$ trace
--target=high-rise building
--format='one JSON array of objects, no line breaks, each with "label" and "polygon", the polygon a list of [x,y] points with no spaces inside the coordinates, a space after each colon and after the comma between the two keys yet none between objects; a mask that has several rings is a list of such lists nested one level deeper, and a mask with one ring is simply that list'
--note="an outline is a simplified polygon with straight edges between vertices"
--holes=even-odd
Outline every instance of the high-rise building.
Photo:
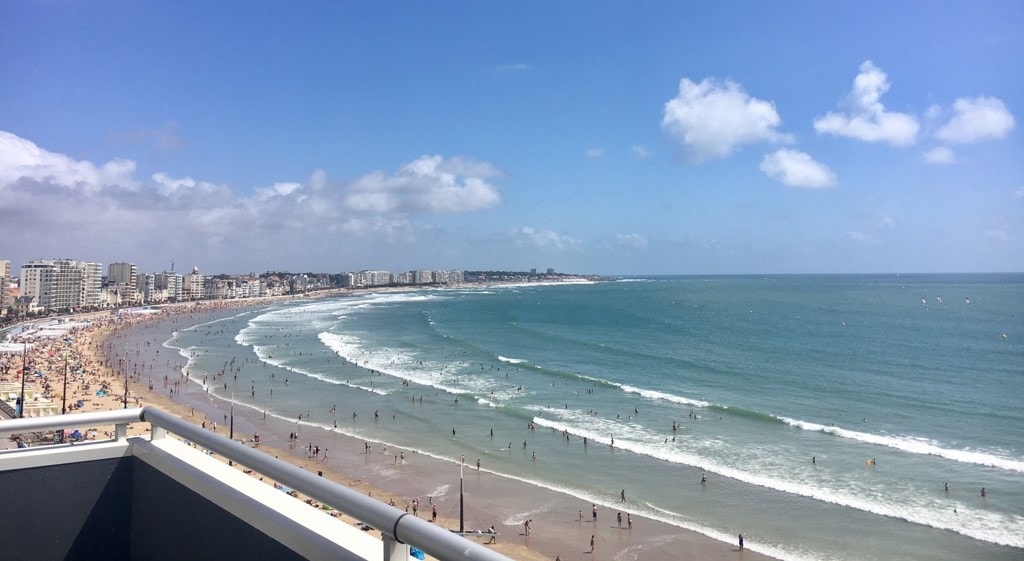
[{"label": "high-rise building", "polygon": [[137,269],[135,264],[122,262],[108,264],[107,287],[108,291],[116,292],[116,300],[122,304],[134,304],[139,302],[140,300],[137,294]]},{"label": "high-rise building", "polygon": [[182,276],[176,273],[175,272],[165,272],[153,274],[153,292],[152,301],[178,301],[182,300]]},{"label": "high-rise building", "polygon": [[150,274],[137,274],[136,293],[139,303],[146,304],[153,301],[154,289],[154,275]]},{"label": "high-rise building", "polygon": [[98,263],[87,262],[64,259],[38,260],[24,264],[21,269],[21,295],[34,298],[38,306],[48,311],[55,311],[76,308],[101,306],[103,302],[103,294],[101,290],[102,274],[102,266]]},{"label": "high-rise building", "polygon": [[183,279],[182,297],[186,300],[201,300],[204,296],[204,277],[199,271],[198,267],[194,267],[191,273],[186,275]]},{"label": "high-rise building", "polygon": [[11,299],[9,294],[10,286],[10,260],[0,260],[0,317],[6,314],[9,307],[13,304],[13,300]]}]

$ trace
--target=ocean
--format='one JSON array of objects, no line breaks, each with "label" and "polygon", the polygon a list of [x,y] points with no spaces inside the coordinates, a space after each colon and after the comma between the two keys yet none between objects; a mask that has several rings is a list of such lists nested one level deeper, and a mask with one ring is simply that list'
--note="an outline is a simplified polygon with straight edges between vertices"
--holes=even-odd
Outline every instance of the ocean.
[{"label": "ocean", "polygon": [[655,519],[732,544],[742,532],[749,548],[784,560],[943,559],[1024,559],[1024,274],[749,276],[632,278],[609,282],[368,293],[347,297],[283,303],[179,330],[163,345],[179,351],[191,380],[217,396],[281,419],[336,430],[368,442],[388,444],[454,462],[480,460],[489,472],[606,507],[616,507],[625,489],[633,516]]}]

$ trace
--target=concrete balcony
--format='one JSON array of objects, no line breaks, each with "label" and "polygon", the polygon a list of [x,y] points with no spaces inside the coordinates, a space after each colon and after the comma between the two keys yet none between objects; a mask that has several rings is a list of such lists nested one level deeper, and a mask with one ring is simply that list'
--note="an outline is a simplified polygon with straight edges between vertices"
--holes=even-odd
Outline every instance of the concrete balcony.
[{"label": "concrete balcony", "polygon": [[[182,420],[159,409],[147,408],[0,421],[0,436],[87,426],[115,425],[114,437],[109,440],[49,445],[0,451],[0,483],[6,506],[0,513],[0,559],[32,561],[102,559],[113,561],[203,559],[230,560],[363,560],[404,561],[410,558],[410,545],[440,560],[508,561],[507,557],[362,494]],[[290,488],[358,520],[382,533],[383,540],[282,492]],[[125,437],[128,423],[144,421],[152,425],[149,437]],[[280,484],[278,489],[214,457],[227,459]]]}]

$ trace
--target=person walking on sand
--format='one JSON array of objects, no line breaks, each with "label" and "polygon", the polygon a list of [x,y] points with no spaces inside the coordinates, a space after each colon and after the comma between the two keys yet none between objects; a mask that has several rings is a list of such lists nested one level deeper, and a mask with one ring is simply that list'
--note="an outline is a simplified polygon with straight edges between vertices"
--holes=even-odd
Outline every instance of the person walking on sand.
[{"label": "person walking on sand", "polygon": [[744,536],[741,532],[738,536],[738,540],[739,550],[743,552],[744,546]]},{"label": "person walking on sand", "polygon": [[592,517],[594,522],[596,523],[597,515],[597,511],[596,504],[592,504]]},{"label": "person walking on sand", "polygon": [[592,535],[590,541],[590,549],[589,553],[593,553],[595,548],[595,535]]},{"label": "person walking on sand", "polygon": [[489,533],[492,535],[487,543],[490,544],[495,544],[496,542],[496,537],[497,533],[494,525],[491,525],[489,529]]},{"label": "person walking on sand", "polygon": [[622,514],[623,513],[619,512],[617,514],[617,524],[619,528],[621,528],[622,522]]}]

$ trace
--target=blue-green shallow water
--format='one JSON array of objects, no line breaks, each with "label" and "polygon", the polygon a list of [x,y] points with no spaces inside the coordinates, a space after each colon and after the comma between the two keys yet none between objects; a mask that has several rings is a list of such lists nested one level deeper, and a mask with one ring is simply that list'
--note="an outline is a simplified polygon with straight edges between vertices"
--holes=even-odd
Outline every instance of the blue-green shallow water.
[{"label": "blue-green shallow water", "polygon": [[[743,531],[751,547],[783,559],[1023,559],[1024,547],[1024,275],[697,277],[640,279],[609,283],[375,294],[286,305],[179,332],[166,344],[183,350],[193,381],[208,373],[211,392],[288,419],[298,418],[360,437],[415,449],[438,457],[482,459],[490,470],[574,495],[585,501],[612,505],[625,487],[635,512],[728,541]],[[402,416],[403,423],[373,422],[375,413]]]}]

